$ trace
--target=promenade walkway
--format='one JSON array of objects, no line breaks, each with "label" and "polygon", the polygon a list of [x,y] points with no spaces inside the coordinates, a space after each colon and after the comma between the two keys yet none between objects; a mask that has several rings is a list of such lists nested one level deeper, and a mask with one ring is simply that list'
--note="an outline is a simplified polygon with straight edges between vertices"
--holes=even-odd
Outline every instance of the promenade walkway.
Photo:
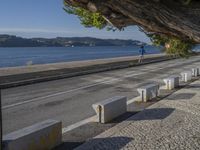
[{"label": "promenade walkway", "polygon": [[200,149],[200,80],[194,82],[182,89],[174,93],[165,99],[160,101],[149,107],[143,111],[133,116],[112,128],[94,138],[77,148],[77,150],[91,150],[89,149],[98,150],[117,150],[121,149],[132,150],[162,150],[175,149],[179,150],[194,149]]}]

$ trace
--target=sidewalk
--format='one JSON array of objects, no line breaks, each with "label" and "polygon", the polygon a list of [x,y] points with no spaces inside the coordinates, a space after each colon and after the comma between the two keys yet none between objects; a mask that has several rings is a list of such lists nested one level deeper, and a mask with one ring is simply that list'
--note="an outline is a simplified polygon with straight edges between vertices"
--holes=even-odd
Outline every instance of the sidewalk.
[{"label": "sidewalk", "polygon": [[133,150],[163,150],[176,149],[180,150],[191,149],[200,149],[200,80],[194,82],[182,89],[174,93],[165,99],[160,101],[149,107],[143,111],[133,116],[112,128],[94,138],[77,148],[77,150],[103,150],[107,149],[112,150],[126,149]]}]

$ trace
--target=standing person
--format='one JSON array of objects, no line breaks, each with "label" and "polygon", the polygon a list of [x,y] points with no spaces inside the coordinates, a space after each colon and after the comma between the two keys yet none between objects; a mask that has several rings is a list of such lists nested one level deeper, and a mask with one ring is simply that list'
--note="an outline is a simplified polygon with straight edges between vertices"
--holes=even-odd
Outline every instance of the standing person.
[{"label": "standing person", "polygon": [[146,53],[144,47],[145,46],[141,46],[139,51],[140,55],[139,61],[137,62],[141,63],[142,62],[144,58],[144,54]]}]

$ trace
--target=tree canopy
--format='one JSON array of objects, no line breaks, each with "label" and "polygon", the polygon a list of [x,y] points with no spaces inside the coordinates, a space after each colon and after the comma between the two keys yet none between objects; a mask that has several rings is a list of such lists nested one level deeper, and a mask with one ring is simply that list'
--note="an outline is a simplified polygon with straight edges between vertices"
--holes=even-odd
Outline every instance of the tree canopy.
[{"label": "tree canopy", "polygon": [[[82,24],[88,27],[96,27],[100,29],[106,28],[108,29],[117,30],[115,29],[122,30],[128,26],[135,25],[139,26],[143,32],[144,32],[152,39],[153,43],[157,44],[160,39],[160,44],[164,42],[165,47],[167,43],[171,47],[165,48],[171,53],[178,53],[183,56],[188,53],[192,46],[191,44],[200,43],[200,0],[64,0],[65,9],[68,13],[77,15],[80,19]],[[176,50],[179,48],[180,50]]]}]

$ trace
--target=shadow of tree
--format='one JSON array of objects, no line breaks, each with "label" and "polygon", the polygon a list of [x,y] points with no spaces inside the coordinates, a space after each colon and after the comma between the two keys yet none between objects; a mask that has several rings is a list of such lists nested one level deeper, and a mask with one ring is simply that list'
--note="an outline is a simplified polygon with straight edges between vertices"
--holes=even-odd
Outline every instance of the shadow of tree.
[{"label": "shadow of tree", "polygon": [[54,150],[72,150],[84,143],[85,142],[63,142],[62,144],[53,149]]},{"label": "shadow of tree", "polygon": [[91,122],[81,126],[72,130],[67,132],[68,133],[63,134],[62,141],[63,139],[63,144],[56,148],[55,150],[63,150],[68,149],[70,150],[75,148],[82,144],[89,139],[90,139],[100,134],[116,125],[116,124],[121,122],[127,119],[137,113],[138,112],[128,112],[116,118],[110,122],[105,124],[100,123],[96,122]]},{"label": "shadow of tree", "polygon": [[128,121],[134,121],[149,120],[159,120],[164,119],[170,115],[175,109],[171,108],[155,108],[151,109],[146,109],[134,116],[129,118],[129,119],[126,120]]},{"label": "shadow of tree", "polygon": [[[171,108],[154,108],[150,109],[146,109],[141,112],[128,112],[115,119],[109,123],[105,124],[94,123],[92,124],[87,124],[73,132],[68,135],[66,140],[64,140],[63,144],[59,146],[55,149],[53,150],[71,150],[81,145],[88,139],[93,137],[95,136],[89,135],[86,134],[90,134],[86,132],[94,132],[96,136],[97,135],[103,132],[104,128],[108,128],[107,129],[111,127],[115,124],[121,122],[122,120],[133,121],[152,120],[159,120],[164,119],[170,115],[175,109]],[[114,149],[117,150],[122,148],[123,147],[132,140],[133,140],[133,138],[123,137],[114,137],[110,138],[104,138],[92,139],[87,142],[87,144],[97,146],[94,144],[99,144],[98,148],[103,150],[104,149],[110,149],[111,146],[113,150]],[[101,148],[101,143],[105,144],[105,146]],[[81,138],[77,138],[78,134]],[[84,134],[84,138],[83,135],[80,134]],[[101,128],[101,132],[100,131]]]},{"label": "shadow of tree", "polygon": [[[97,138],[89,140],[86,144],[84,148],[79,148],[82,150],[87,150],[94,149],[98,148],[98,150],[111,150],[111,147],[114,150],[119,150],[129,143],[129,142],[133,140],[133,138],[127,137],[110,137],[106,138]],[[53,150],[71,150],[78,146],[79,145],[83,143],[73,143],[73,144],[69,142],[64,142],[64,143],[55,149]],[[75,146],[72,146],[73,145]]]},{"label": "shadow of tree", "polygon": [[130,112],[127,111],[127,112],[114,119],[107,124],[112,123],[116,123],[114,124],[119,123],[129,118],[137,113],[138,113],[138,111]]},{"label": "shadow of tree", "polygon": [[188,100],[193,98],[196,94],[197,93],[174,93],[174,94],[166,98],[168,100]]},{"label": "shadow of tree", "polygon": [[200,89],[200,84],[193,84],[187,87],[185,88],[188,89]]}]

